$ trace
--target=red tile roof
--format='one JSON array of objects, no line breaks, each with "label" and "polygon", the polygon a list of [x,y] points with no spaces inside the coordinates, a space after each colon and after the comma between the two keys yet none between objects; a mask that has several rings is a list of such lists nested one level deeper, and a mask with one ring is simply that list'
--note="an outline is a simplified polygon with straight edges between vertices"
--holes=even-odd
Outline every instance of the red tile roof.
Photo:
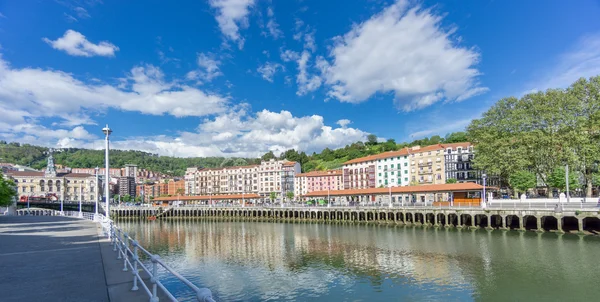
[{"label": "red tile roof", "polygon": [[295,166],[296,162],[294,161],[290,161],[289,162],[285,162],[284,161],[283,166]]},{"label": "red tile roof", "polygon": [[[484,187],[475,183],[457,183],[455,184],[438,184],[414,186],[394,187],[391,188],[391,193],[423,193],[448,192],[480,191]],[[321,197],[329,195],[330,196],[366,195],[370,195],[389,194],[390,188],[371,188],[367,189],[354,189],[346,190],[324,191],[316,191],[305,194],[304,197]],[[487,189],[493,190],[495,188],[487,187]]]},{"label": "red tile roof", "polygon": [[383,159],[392,157],[403,156],[416,153],[433,151],[447,149],[445,148],[450,147],[455,148],[459,146],[463,146],[466,144],[471,145],[467,141],[466,143],[444,144],[436,144],[422,147],[418,146],[410,147],[406,147],[396,151],[391,151],[368,156],[354,159],[343,163],[343,165],[346,165],[358,163]]},{"label": "red tile roof", "polygon": [[473,145],[469,142],[460,142],[458,143],[443,144],[441,145],[445,148],[444,149],[450,148],[455,149],[458,147],[463,147],[461,148],[466,149],[470,146],[472,146]]},{"label": "red tile roof", "polygon": [[237,199],[242,200],[242,198],[247,199],[257,199],[262,197],[258,194],[252,193],[247,194],[233,194],[227,195],[223,194],[217,195],[204,195],[184,196],[160,197],[152,199],[155,201],[174,201],[178,200],[183,201],[195,201],[214,200]]}]

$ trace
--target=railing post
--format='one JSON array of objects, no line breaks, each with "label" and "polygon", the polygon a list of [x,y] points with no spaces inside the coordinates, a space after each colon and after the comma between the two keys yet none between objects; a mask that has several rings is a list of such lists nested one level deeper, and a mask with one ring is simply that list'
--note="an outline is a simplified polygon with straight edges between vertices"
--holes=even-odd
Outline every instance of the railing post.
[{"label": "railing post", "polygon": [[135,240],[133,240],[132,243],[134,249],[133,252],[133,272],[132,270],[133,278],[133,286],[131,290],[134,291],[138,290],[137,281],[138,283],[138,259],[139,261],[138,252],[138,242]]},{"label": "railing post", "polygon": [[158,302],[159,300],[158,296],[157,295],[157,276],[158,260],[161,258],[157,255],[152,255],[151,259],[152,265],[152,274],[151,278],[152,288],[152,296],[150,300],[150,302]]},{"label": "railing post", "polygon": [[129,237],[127,233],[124,233],[123,236],[124,238],[123,243],[124,247],[123,251],[124,257],[123,266],[123,271],[128,271],[127,265],[128,255],[128,251],[127,253],[129,241]]},{"label": "railing post", "polygon": [[[114,237],[113,251],[117,252],[117,246],[119,243],[119,234],[118,234],[120,230],[118,229],[115,230],[114,226],[113,229],[113,239]],[[116,259],[121,259],[119,254],[119,257]]]}]

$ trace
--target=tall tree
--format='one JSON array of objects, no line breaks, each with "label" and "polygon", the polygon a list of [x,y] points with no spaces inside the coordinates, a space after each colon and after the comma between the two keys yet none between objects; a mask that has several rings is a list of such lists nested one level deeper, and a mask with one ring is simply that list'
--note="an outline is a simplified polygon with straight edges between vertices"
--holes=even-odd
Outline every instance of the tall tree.
[{"label": "tall tree", "polygon": [[14,183],[10,180],[4,177],[4,176],[0,170],[0,206],[6,206],[10,205],[13,201],[13,197],[15,197],[17,193],[14,188]]},{"label": "tall tree", "polygon": [[[556,188],[562,191],[566,190],[566,173],[564,168],[557,168],[547,177],[547,183],[551,188]],[[569,190],[575,189],[580,187],[580,185],[575,174],[571,171],[569,171]]]},{"label": "tall tree", "polygon": [[570,106],[564,109],[574,115],[575,121],[568,135],[569,141],[569,153],[573,155],[573,160],[571,160],[583,174],[586,186],[586,196],[591,198],[594,174],[598,172],[598,166],[600,162],[600,75],[587,80],[582,78],[575,82],[567,91]]},{"label": "tall tree", "polygon": [[370,134],[367,136],[367,140],[368,144],[372,145],[376,145],[378,141],[377,136],[374,134]]},{"label": "tall tree", "polygon": [[276,159],[276,157],[273,152],[274,151],[270,151],[266,153],[261,157],[262,160],[267,161],[271,159]]}]

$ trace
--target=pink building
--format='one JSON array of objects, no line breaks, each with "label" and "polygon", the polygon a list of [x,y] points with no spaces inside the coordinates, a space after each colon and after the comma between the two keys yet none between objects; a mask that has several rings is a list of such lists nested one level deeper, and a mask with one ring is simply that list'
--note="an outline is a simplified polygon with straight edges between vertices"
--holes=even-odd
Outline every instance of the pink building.
[{"label": "pink building", "polygon": [[342,170],[329,170],[325,171],[315,171],[304,173],[296,174],[294,181],[295,182],[294,189],[295,196],[298,198],[308,193],[316,191],[339,190],[343,190]]}]

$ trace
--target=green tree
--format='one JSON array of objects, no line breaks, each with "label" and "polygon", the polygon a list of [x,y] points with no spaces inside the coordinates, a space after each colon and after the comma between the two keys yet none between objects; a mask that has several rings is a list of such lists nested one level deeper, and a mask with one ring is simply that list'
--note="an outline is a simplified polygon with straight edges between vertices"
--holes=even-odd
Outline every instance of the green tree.
[{"label": "green tree", "polygon": [[271,159],[276,159],[276,157],[273,152],[274,151],[270,151],[266,153],[261,157],[262,160],[267,161]]},{"label": "green tree", "polygon": [[17,193],[14,188],[14,183],[10,180],[4,177],[4,176],[0,170],[0,206],[6,206],[11,205],[12,201],[13,203],[13,199],[17,194]]},{"label": "green tree", "polygon": [[[557,168],[547,177],[547,183],[550,187],[558,189],[562,191],[566,190],[566,173],[564,168]],[[581,187],[580,185],[575,175],[576,174],[569,170],[569,188],[570,190]]]},{"label": "green tree", "polygon": [[369,134],[367,137],[367,143],[370,145],[376,145],[378,141],[377,136],[374,134]]},{"label": "green tree", "polygon": [[140,196],[136,196],[134,200],[136,202],[141,202],[142,201],[142,197]]},{"label": "green tree", "polygon": [[270,192],[270,199],[271,201],[275,201],[277,197],[277,193],[275,192]]},{"label": "green tree", "polygon": [[116,202],[119,200],[119,195],[117,194],[116,193],[113,197],[113,201]]},{"label": "green tree", "polygon": [[288,199],[288,201],[291,201],[294,197],[294,192],[290,191],[289,190],[286,194],[286,196]]},{"label": "green tree", "polygon": [[443,141],[445,143],[454,143],[465,142],[469,141],[465,132],[454,132],[446,135]]},{"label": "green tree", "polygon": [[510,186],[518,192],[526,192],[528,189],[535,188],[537,184],[537,180],[535,174],[528,171],[521,170],[514,173],[510,176],[509,180]]},{"label": "green tree", "polygon": [[457,183],[457,179],[455,178],[450,178],[446,180],[447,185],[448,184],[452,184]]}]

